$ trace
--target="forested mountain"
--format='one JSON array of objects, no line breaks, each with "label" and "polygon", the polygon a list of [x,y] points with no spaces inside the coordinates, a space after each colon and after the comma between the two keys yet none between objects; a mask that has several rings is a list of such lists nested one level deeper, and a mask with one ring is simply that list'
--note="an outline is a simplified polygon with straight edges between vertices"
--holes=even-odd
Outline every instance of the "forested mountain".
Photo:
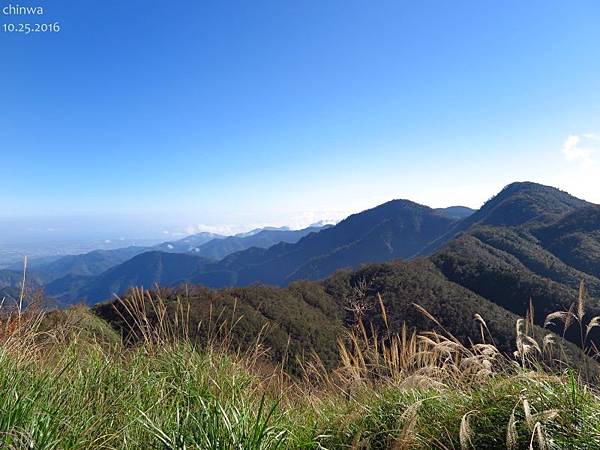
[{"label": "forested mountain", "polygon": [[[192,280],[209,286],[246,285],[255,281],[283,285],[295,279],[317,279],[326,277],[338,269],[346,267],[357,267],[362,263],[386,261],[395,258],[410,259],[418,255],[431,254],[459,235],[484,226],[508,230],[514,234],[504,234],[504,240],[518,247],[535,238],[532,233],[541,227],[548,226],[567,214],[591,204],[556,189],[532,183],[515,183],[508,186],[476,212],[470,215],[463,211],[465,218],[460,220],[448,218],[448,211],[436,210],[404,200],[396,200],[367,211],[352,216],[330,229],[303,239],[294,245],[276,245],[263,252],[253,251],[246,254],[236,254],[210,267],[210,271],[198,275]],[[582,242],[580,237],[580,248],[594,247],[594,241],[591,237]],[[570,270],[571,287],[578,274]],[[594,262],[586,261],[589,266]]]},{"label": "forested mountain", "polygon": [[597,276],[600,272],[600,206],[595,205],[577,210],[549,226],[539,228],[533,232],[539,238],[543,246],[566,263],[579,270]]},{"label": "forested mountain", "polygon": [[[209,289],[201,286],[193,286],[183,290],[166,289],[161,292],[161,298],[167,302],[172,312],[176,311],[177,298],[190,305],[190,331],[200,340],[206,339],[215,320],[228,321],[235,344],[245,348],[253,348],[259,335],[276,361],[286,361],[293,369],[297,367],[296,358],[311,358],[315,352],[328,367],[335,367],[338,362],[337,339],[343,337],[348,328],[356,324],[356,310],[361,309],[363,321],[381,334],[387,329],[398,331],[403,324],[420,331],[436,330],[444,334],[449,333],[464,342],[482,342],[481,329],[474,317],[477,312],[485,319],[495,343],[501,351],[513,352],[515,343],[515,323],[519,316],[459,285],[450,281],[428,260],[396,262],[369,265],[357,270],[343,270],[320,282],[296,281],[283,288],[258,285],[240,288]],[[93,311],[127,336],[130,327],[122,320],[129,314],[118,301],[96,305]],[[582,356],[573,344],[565,346],[570,360],[579,361]],[[443,329],[428,318],[416,307],[415,302],[438,319]],[[384,319],[377,294],[382,298],[386,314]],[[534,333],[542,334],[538,327]]]},{"label": "forested mountain", "polygon": [[214,287],[233,285],[243,286],[257,281],[271,284],[282,285],[297,279],[316,279],[326,277],[338,269],[348,267],[358,267],[361,263],[385,261],[396,258],[408,259],[414,256],[426,245],[448,230],[456,221],[437,211],[425,206],[405,200],[393,200],[377,207],[351,216],[332,227],[315,234],[308,235],[295,244],[280,243],[264,251],[253,250],[231,255],[220,262],[210,267],[210,271],[199,275],[192,280]]},{"label": "forested mountain", "polygon": [[[473,320],[475,312],[484,316],[499,348],[509,351],[515,338],[514,324],[517,317],[523,316],[530,303],[534,306],[536,323],[541,326],[548,313],[568,310],[577,299],[581,281],[586,287],[584,327],[600,310],[600,208],[556,189],[531,183],[516,183],[508,186],[474,213],[461,209],[437,210],[405,200],[395,200],[351,216],[334,226],[318,231],[265,230],[233,238],[216,238],[196,247],[215,257],[240,245],[255,245],[247,249],[229,254],[219,261],[198,256],[199,251],[180,253],[150,251],[139,254],[99,274],[89,274],[102,263],[88,254],[79,275],[71,273],[44,285],[45,291],[62,305],[82,300],[92,304],[126,293],[130,287],[152,288],[157,284],[167,288],[176,288],[184,283],[192,304],[191,315],[196,324],[201,324],[210,308],[244,316],[237,340],[248,345],[266,323],[272,328],[268,343],[278,357],[288,349],[297,354],[313,349],[329,364],[336,363],[336,339],[353,321],[349,311],[357,301],[363,306],[364,318],[378,327],[384,326],[375,294],[382,294],[388,313],[388,320],[395,329],[404,322],[418,329],[431,329],[433,324],[411,304],[419,303],[439,319],[444,328],[461,340],[478,340],[480,330]],[[14,272],[0,273],[0,288],[13,289],[21,274]],[[100,305],[96,310],[118,327],[112,306]],[[264,249],[272,235],[299,240],[295,243],[281,242]],[[580,342],[580,332],[574,326],[565,336],[573,342]],[[600,346],[600,328],[590,332],[590,340]],[[185,291],[166,291],[169,299]]]},{"label": "forested mountain", "polygon": [[427,255],[431,254],[455,237],[476,225],[505,226],[517,227],[522,226],[532,226],[551,223],[566,214],[590,204],[555,188],[529,182],[516,182],[507,186],[498,194],[484,204],[478,211],[458,222],[445,233],[422,250],[420,255]]},{"label": "forested mountain", "polygon": [[[537,311],[535,318],[537,323],[542,324],[548,313],[561,310],[566,311],[577,299],[581,281],[586,285],[586,324],[593,316],[600,315],[600,220],[600,207],[582,201],[552,188],[526,183],[519,183],[504,190],[502,195],[493,199],[478,212],[456,227],[462,229],[463,233],[430,256],[433,262],[449,280],[457,283],[515,313],[523,315],[530,300]],[[598,337],[597,330],[592,330],[593,339]],[[572,338],[578,342],[579,337],[575,334]]]},{"label": "forested mountain", "polygon": [[[282,242],[266,249],[254,247],[230,254],[220,261],[212,261],[187,254],[145,253],[93,277],[68,276],[47,285],[45,291],[66,303],[82,299],[93,303],[110,298],[113,293],[123,294],[131,286],[152,287],[155,283],[174,287],[184,282],[212,287],[246,286],[256,283],[284,286],[301,279],[326,279],[339,269],[399,259],[416,260],[408,264],[395,263],[390,266],[368,266],[353,273],[367,274],[374,270],[392,270],[383,284],[389,298],[418,284],[414,299],[430,298],[430,307],[447,320],[458,317],[465,322],[476,307],[494,317],[510,317],[511,330],[515,318],[508,313],[523,315],[530,301],[535,306],[537,323],[542,324],[546,314],[559,310],[567,310],[577,297],[580,281],[584,281],[588,291],[586,321],[600,313],[600,277],[599,264],[600,208],[550,187],[527,183],[516,183],[508,186],[476,212],[461,219],[451,219],[446,212],[433,209],[404,200],[396,200],[352,216],[330,228],[306,235],[295,244]],[[339,303],[348,294],[327,290],[328,296],[322,303],[331,303],[330,308],[342,308]],[[444,291],[460,292],[465,303],[461,306],[455,295],[444,301]],[[401,316],[416,324],[417,318],[402,309]],[[467,308],[467,298],[476,298],[474,309]],[[269,295],[273,298],[286,290],[272,290]],[[337,274],[319,286],[330,286]],[[427,259],[419,259],[425,251],[433,254]],[[501,336],[510,333],[506,324],[506,330],[497,330]],[[386,285],[391,277],[396,280],[393,286]],[[435,291],[436,282],[445,286]],[[464,330],[459,333],[464,337],[471,337]],[[576,342],[578,336],[568,334]],[[255,238],[260,233],[243,238]],[[591,337],[597,338],[594,329]]]},{"label": "forested mountain", "polygon": [[[275,234],[286,233],[289,239],[295,239],[301,234],[307,234],[295,244],[281,242],[267,249],[253,247],[243,251],[234,253],[217,262],[202,261],[191,263],[195,271],[187,270],[178,277],[160,280],[150,276],[156,273],[154,258],[142,258],[143,254],[96,277],[84,277],[68,276],[48,284],[46,290],[49,295],[60,296],[64,301],[82,299],[91,302],[102,300],[110,289],[109,285],[118,293],[127,287],[125,281],[116,284],[113,279],[125,280],[135,286],[135,281],[144,277],[144,286],[150,286],[156,283],[170,285],[184,280],[206,285],[210,287],[243,286],[257,282],[279,285],[285,284],[293,280],[306,278],[311,279],[323,278],[344,267],[355,267],[365,262],[378,262],[398,258],[407,259],[417,253],[429,242],[448,229],[455,221],[428,207],[404,200],[396,200],[352,216],[334,226],[315,233],[309,228],[299,232],[267,230],[241,239],[253,241],[264,239],[263,232],[270,239]],[[183,268],[192,261],[183,254],[171,254],[168,260],[171,265]],[[207,242],[211,245],[219,245],[223,239]]]},{"label": "forested mountain", "polygon": [[534,222],[541,223],[547,223],[577,209],[590,204],[567,193],[551,187],[529,182],[519,182],[508,185],[500,193],[484,204],[482,208],[465,220],[460,228],[463,229],[474,224],[502,226],[518,226]]}]

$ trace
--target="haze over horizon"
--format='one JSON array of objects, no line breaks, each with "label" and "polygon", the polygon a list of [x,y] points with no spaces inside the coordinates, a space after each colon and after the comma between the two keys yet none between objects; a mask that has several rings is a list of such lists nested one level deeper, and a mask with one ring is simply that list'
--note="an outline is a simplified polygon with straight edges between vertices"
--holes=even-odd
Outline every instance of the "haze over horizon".
[{"label": "haze over horizon", "polygon": [[2,35],[2,49],[9,64],[0,74],[2,94],[0,187],[6,194],[0,214],[0,233],[3,243],[65,239],[160,239],[199,231],[238,232],[264,225],[302,227],[323,219],[337,220],[397,197],[436,207],[463,205],[476,208],[510,182],[527,180],[554,186],[586,200],[600,204],[600,28],[600,5],[595,1],[482,3],[406,2],[280,2],[176,5],[169,3],[149,4],[140,0],[102,2],[45,1],[45,19],[61,21],[62,31],[54,35]]},{"label": "haze over horizon", "polygon": [[[178,239],[201,232],[207,232],[227,236],[267,227],[287,227],[291,229],[302,229],[313,225],[337,223],[351,215],[380,205],[388,201],[401,199],[415,202],[411,198],[395,197],[351,211],[303,212],[289,215],[288,221],[277,220],[277,214],[268,214],[261,218],[250,215],[245,218],[240,215],[240,222],[218,223],[209,223],[194,222],[189,213],[183,212],[168,217],[132,216],[73,215],[66,217],[40,217],[6,218],[0,219],[0,245],[22,249],[23,244],[34,246],[42,244],[80,243],[82,251],[98,248],[117,248],[130,245],[148,245]],[[444,208],[454,206],[466,206],[463,202],[427,205],[436,208]],[[486,201],[494,196],[505,186],[501,186],[487,197]],[[470,208],[478,210],[485,202]]]}]

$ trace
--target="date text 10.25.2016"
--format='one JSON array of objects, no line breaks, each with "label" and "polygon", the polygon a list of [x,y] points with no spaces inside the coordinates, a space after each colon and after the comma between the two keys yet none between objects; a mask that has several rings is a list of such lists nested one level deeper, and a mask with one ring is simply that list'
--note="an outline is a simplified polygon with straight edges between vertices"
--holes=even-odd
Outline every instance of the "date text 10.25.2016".
[{"label": "date text 10.25.2016", "polygon": [[7,33],[19,33],[23,34],[42,33],[56,33],[60,32],[61,28],[59,21],[52,23],[6,23],[1,25],[0,30]]}]

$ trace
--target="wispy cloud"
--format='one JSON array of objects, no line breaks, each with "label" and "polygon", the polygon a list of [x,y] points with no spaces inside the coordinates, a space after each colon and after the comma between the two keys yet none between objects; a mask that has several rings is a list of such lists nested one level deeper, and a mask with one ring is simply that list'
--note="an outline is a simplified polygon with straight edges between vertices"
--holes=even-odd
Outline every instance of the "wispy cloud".
[{"label": "wispy cloud", "polygon": [[567,161],[578,164],[583,168],[593,168],[597,163],[596,159],[600,150],[600,135],[593,133],[587,133],[585,134],[572,134],[567,137],[563,144],[562,151],[567,160]]}]

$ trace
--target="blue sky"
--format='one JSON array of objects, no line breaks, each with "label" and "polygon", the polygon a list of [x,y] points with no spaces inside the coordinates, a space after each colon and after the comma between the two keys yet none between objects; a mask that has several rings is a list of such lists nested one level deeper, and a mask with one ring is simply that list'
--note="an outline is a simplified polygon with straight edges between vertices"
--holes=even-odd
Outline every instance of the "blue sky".
[{"label": "blue sky", "polygon": [[[322,218],[338,218],[394,198],[407,198],[433,206],[460,204],[476,207],[512,180],[531,180],[553,185],[600,204],[600,4],[596,1],[324,1],[146,1],[39,0],[18,3],[45,6],[44,22],[60,21],[61,33],[25,36],[0,32],[1,67],[0,74],[0,187],[4,193],[0,221],[5,228],[65,230],[80,226],[124,234],[145,236],[202,229],[237,230],[268,223],[300,226]],[[40,22],[40,18],[0,16],[2,22]]]}]

